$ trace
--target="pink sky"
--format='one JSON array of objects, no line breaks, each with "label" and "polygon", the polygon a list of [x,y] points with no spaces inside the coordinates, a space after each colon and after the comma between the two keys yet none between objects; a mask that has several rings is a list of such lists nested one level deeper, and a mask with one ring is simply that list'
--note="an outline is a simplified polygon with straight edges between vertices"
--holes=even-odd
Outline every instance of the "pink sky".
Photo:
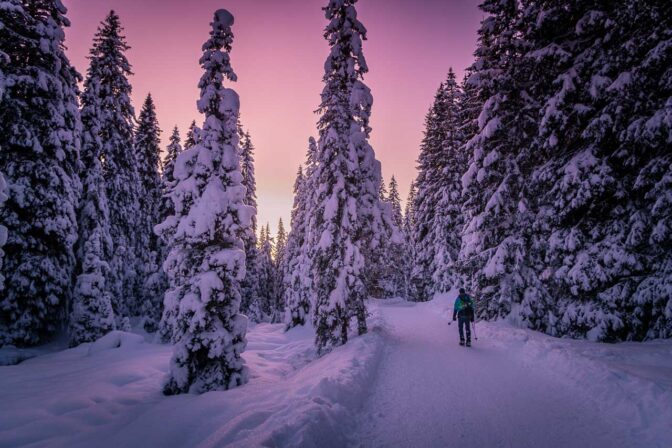
[{"label": "pink sky", "polygon": [[[207,39],[213,11],[225,7],[235,15],[232,65],[240,80],[231,86],[240,94],[242,123],[251,133],[256,149],[256,164],[259,223],[269,222],[274,233],[280,216],[288,228],[292,199],[292,186],[298,165],[303,162],[309,135],[316,135],[317,108],[322,87],[323,64],[329,48],[322,36],[326,21],[321,10],[327,0],[210,0],[188,1],[165,0],[64,0],[72,25],[66,32],[69,58],[83,75],[89,65],[86,58],[97,26],[111,8],[119,13],[131,49],[126,53],[133,68],[133,101],[137,114],[146,94],[152,92],[165,143],[174,125],[178,126],[183,138],[191,119],[201,120],[195,105],[198,94],[197,83],[202,73],[198,63],[202,43]],[[364,50],[370,70],[365,79],[374,96],[371,143],[382,166],[386,182],[393,173],[399,181],[403,200],[415,175],[415,164],[422,135],[424,117],[438,86],[452,65],[459,78],[473,59],[477,28],[482,16],[474,0],[360,0],[357,5],[360,19],[369,30]]]}]

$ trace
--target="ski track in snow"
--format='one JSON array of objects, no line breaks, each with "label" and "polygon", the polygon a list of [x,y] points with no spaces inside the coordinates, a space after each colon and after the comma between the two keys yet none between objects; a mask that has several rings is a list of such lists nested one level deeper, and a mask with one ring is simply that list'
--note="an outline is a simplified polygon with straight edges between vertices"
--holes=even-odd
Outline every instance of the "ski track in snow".
[{"label": "ski track in snow", "polygon": [[402,303],[379,306],[389,338],[372,393],[360,416],[360,427],[353,439],[357,447],[598,447],[634,447],[636,441],[628,440],[623,430],[602,418],[596,404],[568,381],[560,382],[541,366],[537,369],[531,368],[491,341],[481,338],[470,348],[458,346],[457,324],[447,325],[450,312],[438,313],[431,303],[417,305],[411,309]]}]

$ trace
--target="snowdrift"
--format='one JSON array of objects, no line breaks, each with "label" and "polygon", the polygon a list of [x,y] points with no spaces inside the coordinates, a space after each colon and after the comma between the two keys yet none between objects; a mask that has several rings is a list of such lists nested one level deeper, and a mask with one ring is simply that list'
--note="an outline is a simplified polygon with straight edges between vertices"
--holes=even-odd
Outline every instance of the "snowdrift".
[{"label": "snowdrift", "polygon": [[382,343],[377,317],[373,316],[370,334],[355,338],[322,358],[316,359],[313,346],[314,333],[311,328],[297,328],[285,333],[283,325],[259,324],[248,332],[248,350],[243,354],[252,376],[249,384],[229,391],[170,397],[162,396],[161,387],[167,373],[172,347],[149,342],[140,335],[115,331],[93,343],[27,360],[18,365],[0,367],[0,394],[3,398],[3,411],[0,415],[0,446],[65,446],[69,447],[180,446],[216,447],[223,446],[344,446],[354,424],[353,417],[361,406],[376,369]]}]

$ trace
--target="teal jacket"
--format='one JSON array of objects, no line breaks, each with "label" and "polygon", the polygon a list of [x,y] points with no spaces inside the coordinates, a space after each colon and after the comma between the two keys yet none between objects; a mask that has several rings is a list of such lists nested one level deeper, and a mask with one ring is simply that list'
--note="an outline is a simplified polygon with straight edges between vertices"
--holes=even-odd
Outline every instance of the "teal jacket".
[{"label": "teal jacket", "polygon": [[467,295],[461,295],[456,298],[454,305],[454,309],[453,320],[458,316],[462,318],[468,318],[472,320],[474,319],[475,309],[475,304],[472,298]]}]

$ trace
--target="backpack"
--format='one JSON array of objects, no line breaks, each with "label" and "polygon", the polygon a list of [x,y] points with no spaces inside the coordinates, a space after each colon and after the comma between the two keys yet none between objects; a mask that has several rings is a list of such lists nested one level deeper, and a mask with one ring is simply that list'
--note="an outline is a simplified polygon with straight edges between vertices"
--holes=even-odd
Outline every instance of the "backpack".
[{"label": "backpack", "polygon": [[465,317],[473,321],[475,316],[474,304],[473,299],[467,295],[464,297],[459,297],[462,301],[462,309],[460,310],[460,314]]}]

